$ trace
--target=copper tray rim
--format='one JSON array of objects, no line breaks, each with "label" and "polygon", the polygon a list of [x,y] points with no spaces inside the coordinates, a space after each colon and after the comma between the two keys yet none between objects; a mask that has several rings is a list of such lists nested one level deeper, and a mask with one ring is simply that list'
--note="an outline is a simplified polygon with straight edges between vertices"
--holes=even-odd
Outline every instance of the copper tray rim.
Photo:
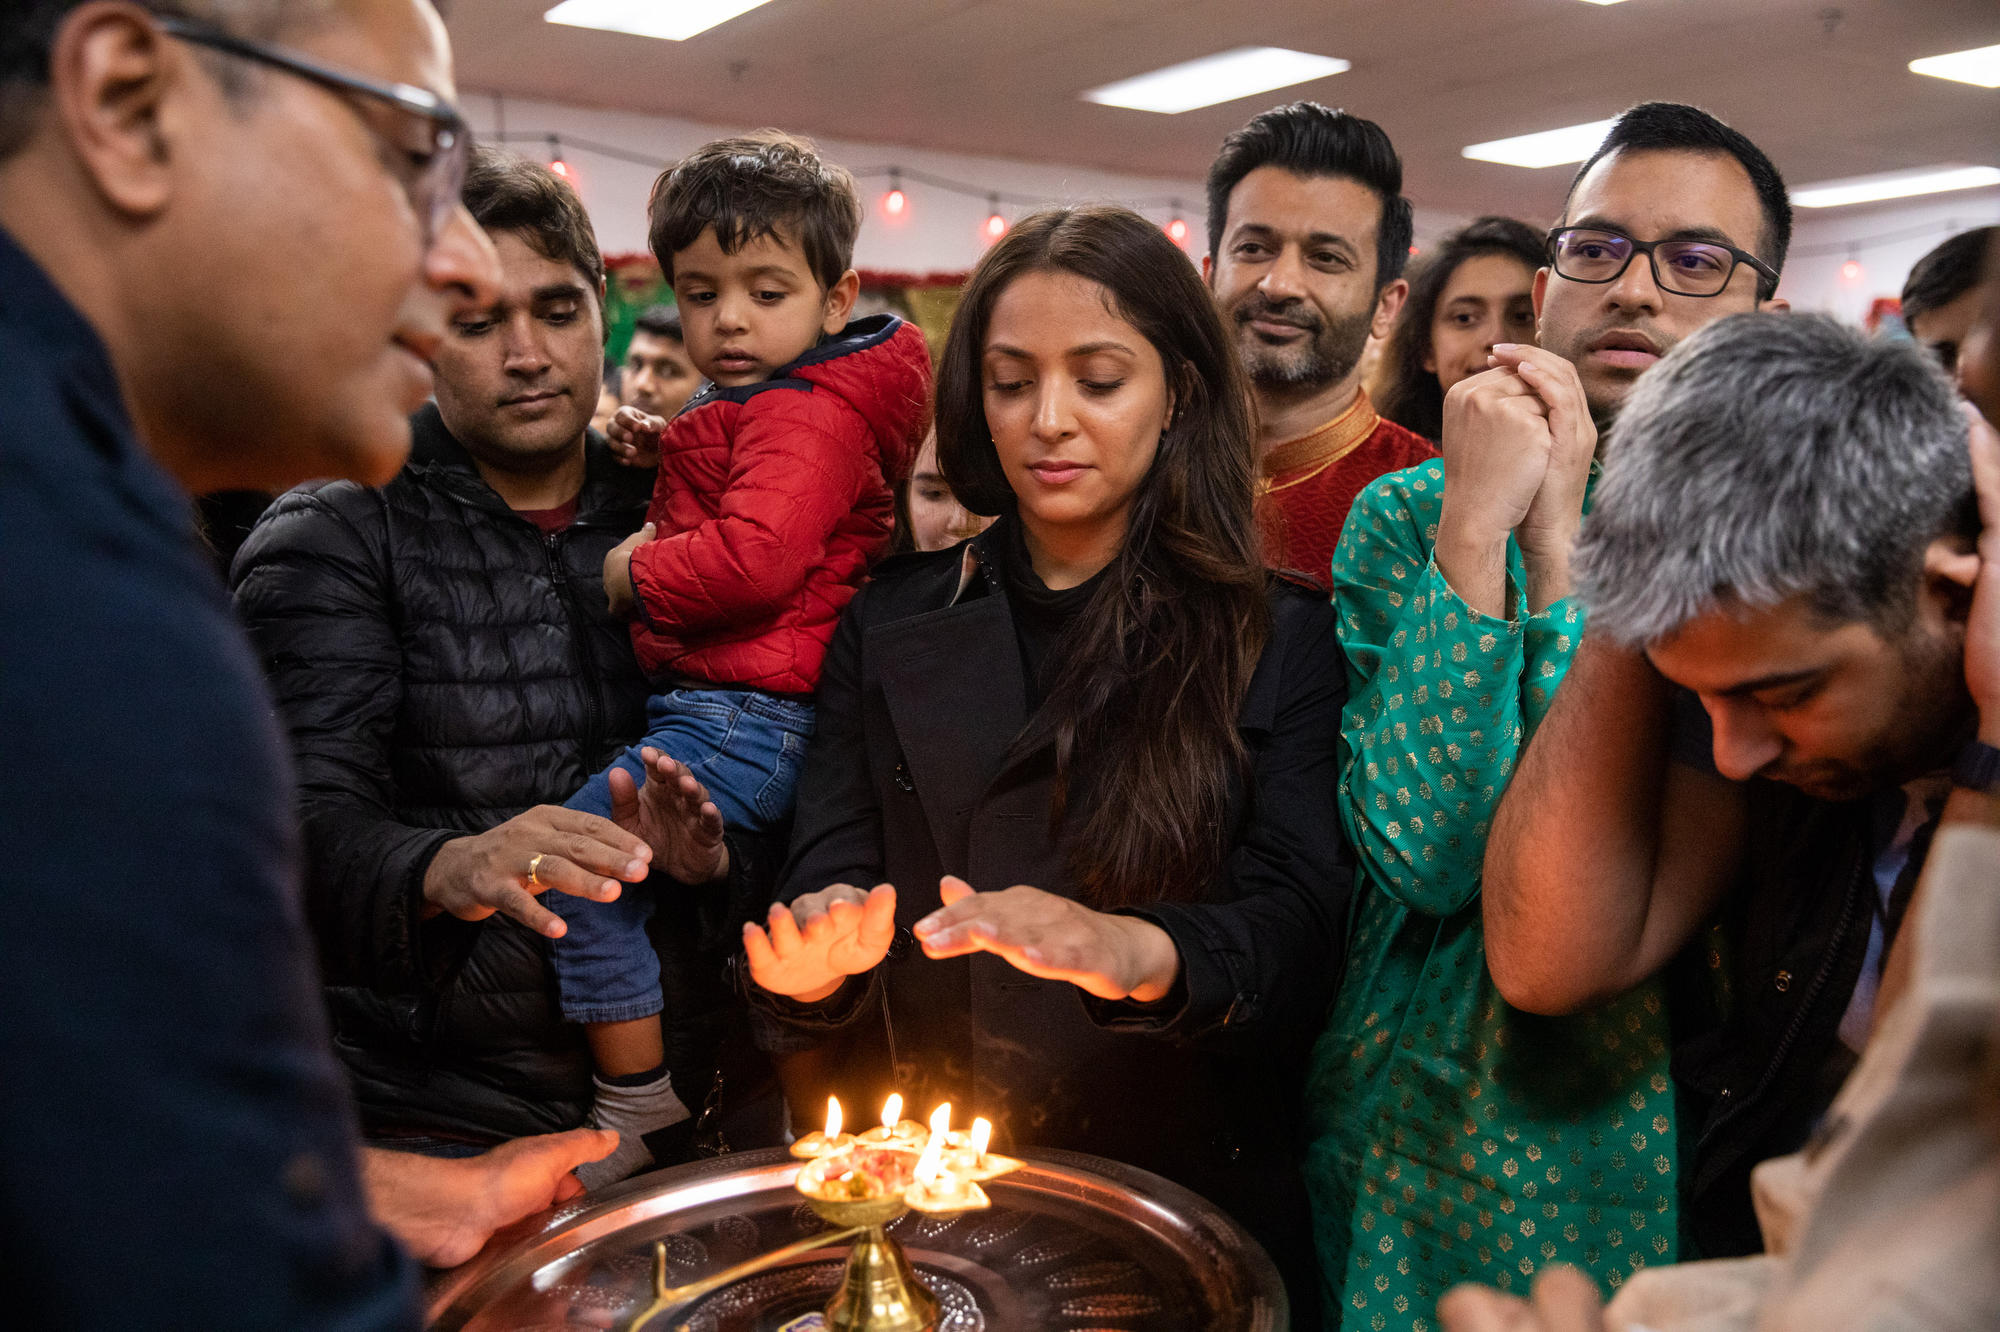
[{"label": "copper tray rim", "polygon": [[[428,1332],[458,1332],[480,1313],[480,1292],[507,1288],[585,1245],[675,1210],[790,1186],[803,1163],[780,1147],[732,1153],[651,1172],[533,1217],[497,1233],[475,1257],[457,1267],[431,1275],[425,1290],[424,1326]],[[1005,1185],[1084,1198],[1093,1190],[1119,1189],[1137,1204],[1122,1215],[1176,1252],[1189,1252],[1181,1238],[1205,1233],[1215,1254],[1229,1254],[1240,1265],[1248,1303],[1239,1332],[1283,1332],[1290,1327],[1288,1298],[1280,1274],[1264,1249],[1240,1224],[1198,1194],[1151,1172],[1104,1158],[1056,1149],[1014,1151],[1026,1167],[1005,1178]]]}]

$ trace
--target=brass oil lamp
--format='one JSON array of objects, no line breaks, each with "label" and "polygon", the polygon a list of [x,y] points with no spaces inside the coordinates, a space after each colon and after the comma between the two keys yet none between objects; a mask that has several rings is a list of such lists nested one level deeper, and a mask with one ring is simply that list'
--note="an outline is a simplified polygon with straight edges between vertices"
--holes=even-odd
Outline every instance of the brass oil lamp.
[{"label": "brass oil lamp", "polygon": [[885,1107],[881,1125],[857,1135],[844,1134],[839,1101],[830,1098],[826,1127],[796,1141],[790,1151],[806,1161],[794,1184],[813,1212],[834,1228],[699,1281],[674,1288],[667,1285],[665,1243],[654,1244],[653,1301],[627,1326],[626,1332],[667,1332],[659,1320],[676,1309],[746,1277],[813,1249],[853,1241],[841,1282],[824,1315],[830,1332],[932,1332],[939,1318],[939,1306],[885,1227],[911,1210],[942,1215],[990,1207],[991,1203],[979,1182],[1016,1170],[1020,1162],[988,1151],[992,1126],[978,1118],[969,1134],[950,1129],[950,1103],[938,1106],[928,1127],[902,1118],[903,1097],[893,1094]]}]

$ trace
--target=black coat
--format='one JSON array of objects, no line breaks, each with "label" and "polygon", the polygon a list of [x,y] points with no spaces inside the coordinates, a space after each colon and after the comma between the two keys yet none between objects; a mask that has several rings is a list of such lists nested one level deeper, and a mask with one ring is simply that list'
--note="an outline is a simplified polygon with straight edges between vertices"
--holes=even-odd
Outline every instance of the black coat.
[{"label": "black coat", "polygon": [[[1822,802],[1779,782],[1752,781],[1747,792],[1750,820],[1742,875],[1719,915],[1723,947],[1711,960],[1708,940],[1699,940],[1677,971],[1675,1072],[1692,1137],[1682,1189],[1684,1225],[1704,1257],[1727,1257],[1759,1252],[1764,1243],[1752,1203],[1750,1174],[1758,1163],[1804,1148],[1857,1058],[1840,1041],[1839,1028],[1863,970],[1878,898],[1873,865],[1897,828],[1906,800],[1900,787],[1847,803]],[[1883,955],[1885,959],[1927,855],[1933,824],[1920,831],[1889,902]],[[1727,959],[1720,999],[1712,981]]]},{"label": "black coat", "polygon": [[793,848],[780,895],[786,899],[836,883],[898,885],[898,941],[889,961],[819,1006],[793,1005],[751,988],[780,1045],[785,1034],[819,1037],[822,1047],[787,1061],[793,1105],[822,1105],[829,1086],[866,1123],[893,1086],[921,1113],[950,1098],[962,1123],[979,1113],[995,1120],[1000,1142],[1081,1150],[1148,1168],[1197,1190],[1249,1225],[1296,1283],[1295,1313],[1314,1309],[1311,1248],[1298,1166],[1300,1074],[1339,977],[1352,867],[1337,821],[1335,746],[1345,689],[1332,609],[1319,597],[1274,580],[1272,635],[1242,704],[1240,729],[1253,761],[1253,782],[1231,800],[1232,851],[1202,899],[1136,909],[1171,934],[1182,956],[1182,980],[1161,1005],[1102,1004],[1071,985],[1032,978],[988,953],[935,962],[915,947],[908,927],[939,905],[938,879],[956,873],[981,890],[1024,884],[1071,894],[1066,841],[1049,830],[1054,748],[1042,734],[1015,749],[1016,736],[1034,725],[1009,601],[987,547],[1004,536],[998,528],[958,550],[893,560],[855,600],[837,631],[819,689],[817,725],[801,785]]},{"label": "black coat", "polygon": [[[472,924],[444,916],[421,922],[422,880],[440,845],[454,837],[484,831],[537,804],[561,803],[643,731],[646,686],[623,624],[610,616],[600,582],[603,556],[642,522],[653,474],[620,466],[593,436],[575,525],[551,537],[506,507],[430,406],[417,414],[412,461],[384,488],[337,483],[293,491],[277,501],[247,541],[235,565],[236,605],[259,647],[293,742],[307,855],[308,901],[336,1036],[367,1130],[489,1140],[574,1127],[589,1109],[591,1066],[578,1028],[559,1020],[542,939],[500,915]],[[720,958],[700,952],[693,912],[709,903],[684,892],[664,895],[656,927],[668,1000],[670,1059],[684,1095],[698,1108],[707,1089],[687,1040],[714,1042],[715,1011],[725,995]],[[755,849],[734,847],[739,872],[755,877]]]}]

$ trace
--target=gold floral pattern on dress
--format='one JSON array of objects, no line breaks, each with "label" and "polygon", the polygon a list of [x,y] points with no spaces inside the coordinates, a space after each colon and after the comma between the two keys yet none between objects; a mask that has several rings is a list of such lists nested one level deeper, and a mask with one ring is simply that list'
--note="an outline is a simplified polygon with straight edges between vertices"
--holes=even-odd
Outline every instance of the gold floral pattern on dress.
[{"label": "gold floral pattern on dress", "polygon": [[[1645,987],[1589,1013],[1553,1020],[1512,1010],[1486,975],[1478,893],[1487,830],[1522,746],[1546,713],[1583,629],[1582,612],[1569,601],[1503,620],[1480,614],[1455,595],[1430,556],[1446,478],[1437,461],[1378,479],[1355,504],[1331,567],[1351,689],[1341,739],[1345,778],[1340,815],[1362,863],[1362,896],[1341,995],[1311,1060],[1307,1170],[1326,1302],[1333,1324],[1382,1332],[1434,1332],[1436,1300],[1455,1283],[1474,1280],[1521,1292],[1547,1264],[1576,1264],[1612,1291],[1648,1262],[1672,1261],[1678,1248],[1676,1111],[1667,1070],[1666,1016],[1657,988]],[[1510,543],[1509,605],[1518,609],[1525,574]]]}]

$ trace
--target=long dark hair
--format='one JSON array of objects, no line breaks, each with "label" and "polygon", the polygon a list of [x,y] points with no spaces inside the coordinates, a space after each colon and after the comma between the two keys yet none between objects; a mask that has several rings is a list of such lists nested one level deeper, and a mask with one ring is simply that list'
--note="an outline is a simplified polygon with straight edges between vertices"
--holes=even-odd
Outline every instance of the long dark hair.
[{"label": "long dark hair", "polygon": [[1444,238],[1436,252],[1421,263],[1412,274],[1410,292],[1385,352],[1388,382],[1377,407],[1382,416],[1431,440],[1440,439],[1444,391],[1436,374],[1424,368],[1424,361],[1432,355],[1432,324],[1442,292],[1458,268],[1472,258],[1498,253],[1521,260],[1533,271],[1546,263],[1544,237],[1524,222],[1501,216],[1484,216]]},{"label": "long dark hair", "polygon": [[983,349],[994,305],[1008,285],[1029,272],[1067,272],[1101,285],[1118,313],[1143,334],[1163,359],[1175,415],[1133,500],[1125,541],[1100,585],[1057,649],[1060,664],[1044,705],[1053,720],[1057,767],[1052,822],[1071,831],[1071,869],[1080,899],[1098,908],[1197,895],[1218,870],[1226,851],[1230,784],[1248,774],[1236,716],[1270,628],[1254,515],[1253,433],[1246,380],[1211,298],[1184,254],[1145,218],[1119,206],[1042,211],[1020,221],[988,252],[963,291],[939,369],[936,414],[940,468],[959,500],[980,515],[1013,513],[1016,503],[990,434],[983,403]]}]

